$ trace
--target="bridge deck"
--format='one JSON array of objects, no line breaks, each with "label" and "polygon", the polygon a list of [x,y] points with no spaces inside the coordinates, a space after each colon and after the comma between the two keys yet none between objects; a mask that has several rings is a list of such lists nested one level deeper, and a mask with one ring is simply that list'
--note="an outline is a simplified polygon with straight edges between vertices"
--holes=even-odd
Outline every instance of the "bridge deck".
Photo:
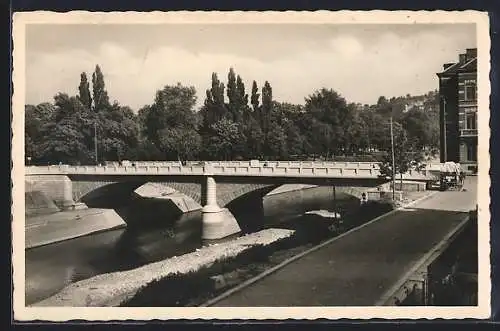
[{"label": "bridge deck", "polygon": [[408,209],[395,212],[332,242],[313,252],[289,264],[257,282],[213,304],[213,306],[368,306],[376,304],[417,262],[442,241],[451,232],[458,227],[467,215],[467,211],[475,208],[476,201],[475,179],[469,179],[467,192],[440,192]]},{"label": "bridge deck", "polygon": [[[271,164],[265,163],[253,164],[249,162],[211,162],[196,164],[181,165],[169,162],[155,164],[142,163],[131,166],[71,166],[67,165],[53,166],[43,166],[25,167],[26,175],[68,175],[91,176],[197,176],[264,177],[301,178],[329,178],[334,179],[338,178],[355,179],[379,179],[381,175],[378,165],[371,163],[346,163],[342,164],[323,162],[276,162]],[[411,170],[403,175],[403,179],[422,180],[428,180],[431,176],[428,171],[421,172]]]}]

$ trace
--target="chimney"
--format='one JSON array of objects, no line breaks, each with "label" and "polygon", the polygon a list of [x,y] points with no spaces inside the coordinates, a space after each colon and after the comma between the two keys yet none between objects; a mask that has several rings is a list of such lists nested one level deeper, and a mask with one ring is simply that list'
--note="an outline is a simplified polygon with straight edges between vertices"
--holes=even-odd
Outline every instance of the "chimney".
[{"label": "chimney", "polygon": [[476,57],[477,57],[477,48],[468,48],[470,49],[466,49],[466,61],[469,61]]},{"label": "chimney", "polygon": [[466,54],[460,54],[459,57],[459,63],[463,64],[464,63],[466,62]]}]

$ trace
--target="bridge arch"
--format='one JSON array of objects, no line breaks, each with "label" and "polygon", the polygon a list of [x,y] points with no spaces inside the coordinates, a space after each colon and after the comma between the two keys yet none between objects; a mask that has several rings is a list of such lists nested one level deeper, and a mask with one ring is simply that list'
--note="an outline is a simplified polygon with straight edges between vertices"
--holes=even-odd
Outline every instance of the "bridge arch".
[{"label": "bridge arch", "polygon": [[[94,201],[100,199],[110,199],[115,200],[130,197],[133,192],[148,182],[140,181],[106,182],[104,181],[72,181],[72,194],[74,202],[81,202]],[[217,183],[217,201],[220,207],[225,207],[237,199],[242,199],[250,193],[254,191],[263,196],[283,184],[260,184],[256,183],[252,184],[230,183]],[[202,206],[204,203],[204,197],[203,188],[201,183],[193,183],[173,182],[158,182],[154,183],[155,191],[157,195],[168,195],[173,190],[183,194],[189,197]],[[360,199],[362,194],[369,190],[364,187],[338,186],[335,193],[340,193],[347,194]]]},{"label": "bridge arch", "polygon": [[[139,181],[108,182],[100,181],[79,181],[77,180],[72,182],[72,195],[75,202],[94,203],[97,201],[105,201],[112,204],[119,203],[119,199],[125,199],[131,197],[134,191],[149,182]],[[282,184],[247,184],[217,183],[217,202],[220,207],[225,207],[236,199],[240,199],[244,196],[251,192],[256,191],[255,193],[264,195]],[[201,206],[205,205],[204,198],[203,185],[199,183],[167,182],[156,182],[154,185],[156,195],[167,195],[175,191],[183,194],[191,198]],[[258,193],[262,188],[267,188],[264,193]]]}]

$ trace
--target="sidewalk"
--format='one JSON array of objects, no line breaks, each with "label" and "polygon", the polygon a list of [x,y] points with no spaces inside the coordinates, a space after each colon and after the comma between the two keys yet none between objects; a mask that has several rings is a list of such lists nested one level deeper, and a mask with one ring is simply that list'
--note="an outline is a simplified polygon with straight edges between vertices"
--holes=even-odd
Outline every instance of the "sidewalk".
[{"label": "sidewalk", "polygon": [[398,210],[345,236],[341,237],[289,264],[256,282],[212,304],[211,306],[372,306],[410,269],[425,255],[437,245],[467,217],[467,211],[475,205],[475,189],[467,192],[439,192],[430,198],[406,209]]}]

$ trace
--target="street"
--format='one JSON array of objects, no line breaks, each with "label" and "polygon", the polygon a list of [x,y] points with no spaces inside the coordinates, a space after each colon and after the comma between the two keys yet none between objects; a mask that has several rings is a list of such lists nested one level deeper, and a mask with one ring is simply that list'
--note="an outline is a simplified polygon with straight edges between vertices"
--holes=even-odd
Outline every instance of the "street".
[{"label": "street", "polygon": [[386,291],[394,285],[415,263],[441,241],[455,227],[459,224],[470,210],[475,209],[477,198],[477,177],[469,177],[465,184],[466,191],[454,191],[438,192],[428,199],[387,216],[331,243],[278,270],[278,271],[214,304],[214,306],[365,306],[374,305]]}]

